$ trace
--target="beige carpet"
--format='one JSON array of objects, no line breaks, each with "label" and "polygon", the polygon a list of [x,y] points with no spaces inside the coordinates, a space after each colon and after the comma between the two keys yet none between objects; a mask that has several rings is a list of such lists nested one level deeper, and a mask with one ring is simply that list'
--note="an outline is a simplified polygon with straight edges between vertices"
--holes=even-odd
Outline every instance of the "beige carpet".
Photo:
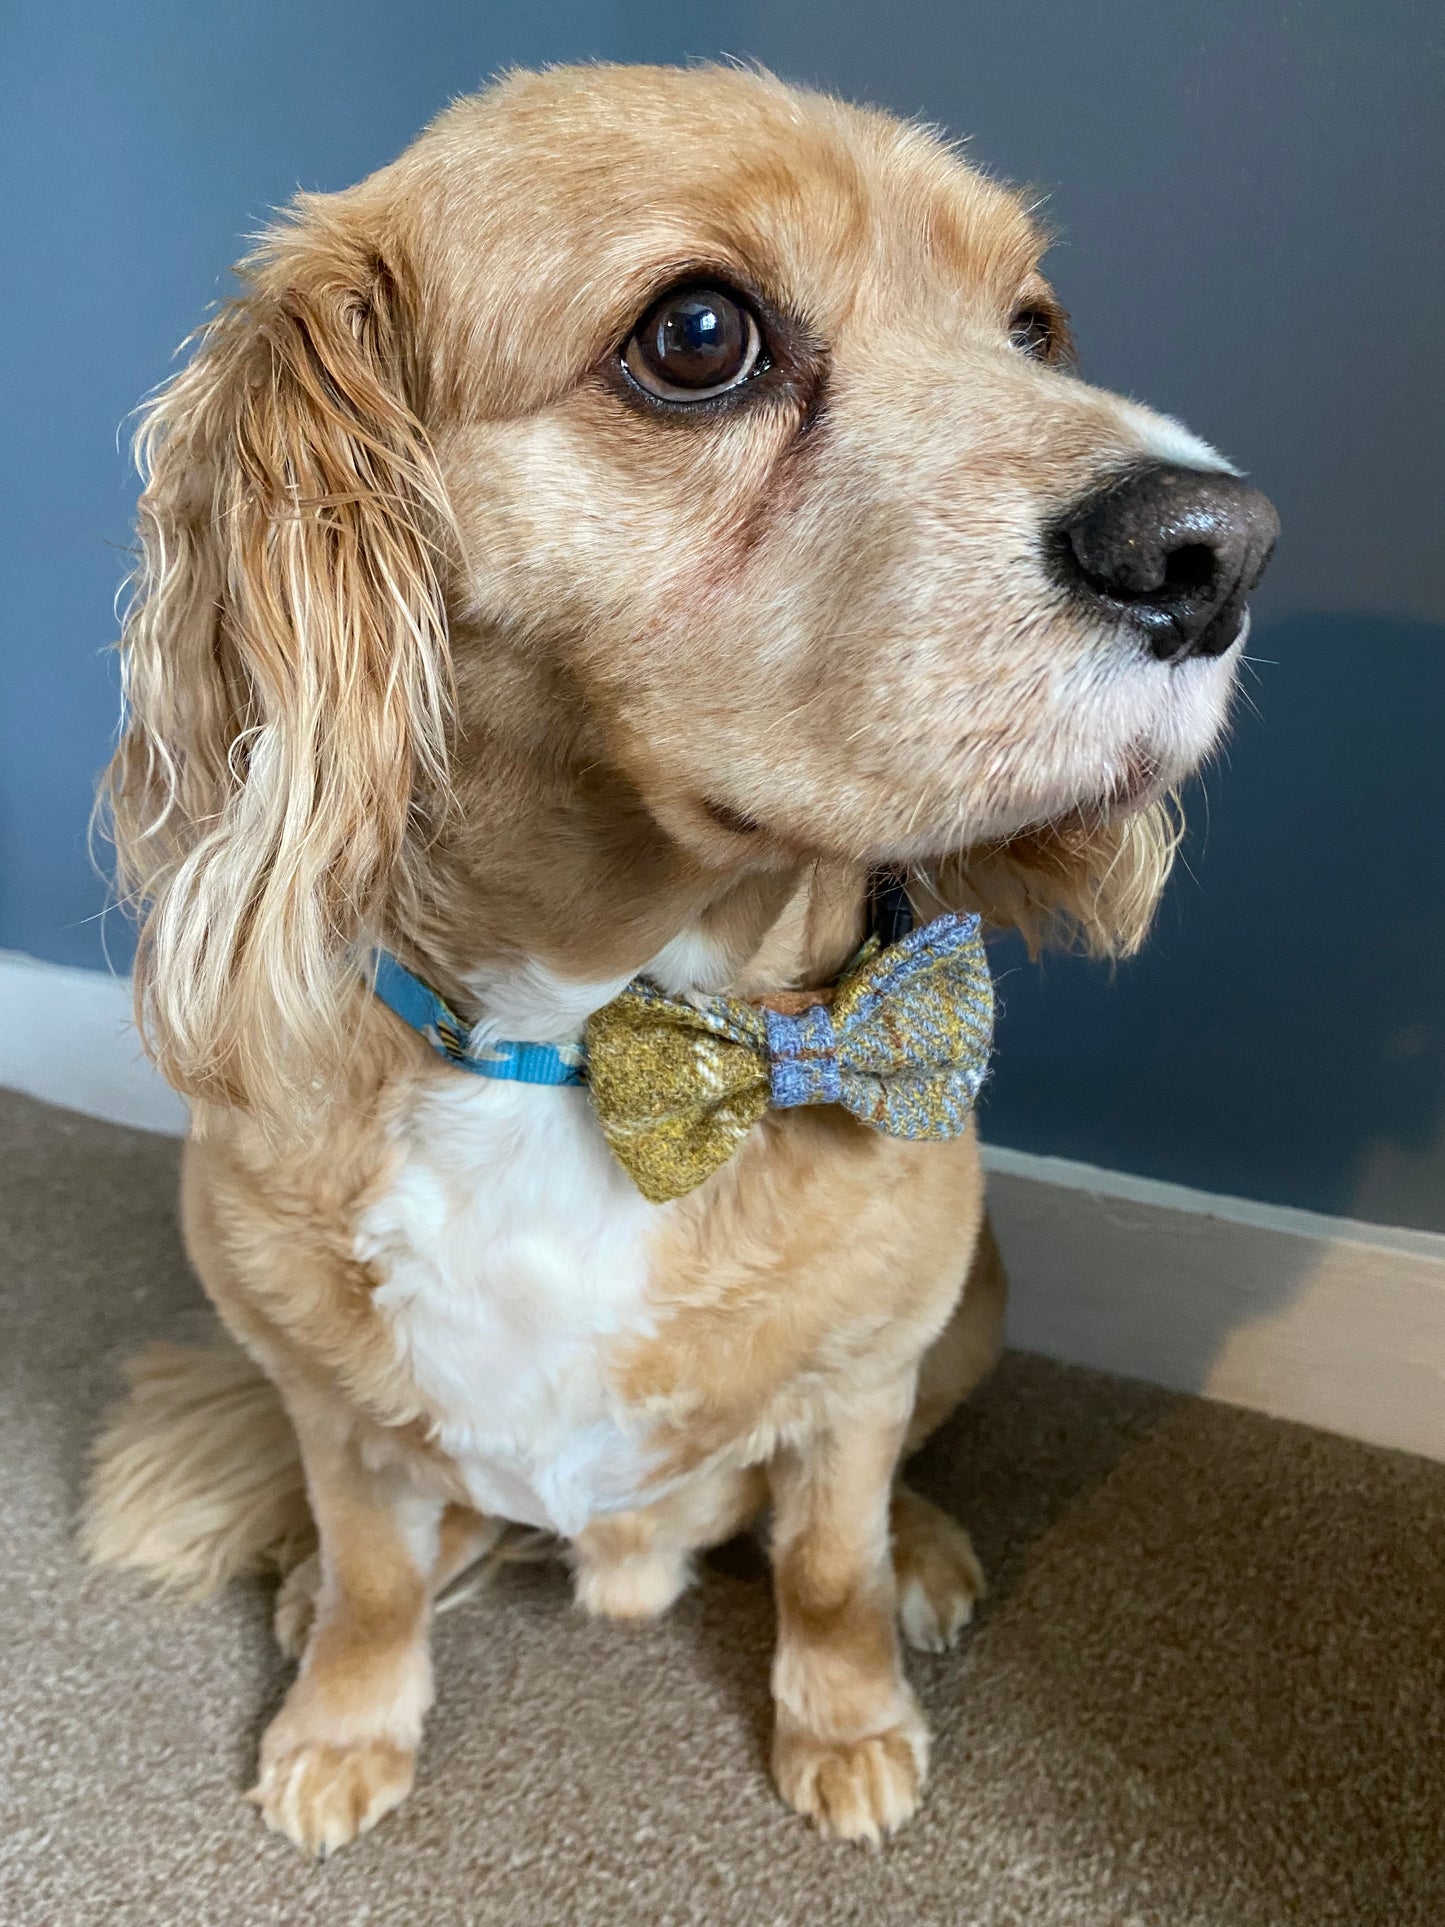
[{"label": "beige carpet", "polygon": [[0,1277],[4,1302],[0,1528],[0,1919],[6,1927],[481,1924],[750,1927],[1157,1923],[1162,1927],[1407,1927],[1445,1924],[1445,1469],[1131,1384],[1013,1356],[925,1459],[920,1482],[970,1523],[995,1593],[962,1652],[913,1667],[937,1737],[925,1812],[879,1856],[823,1844],[778,1804],[764,1775],[770,1606],[757,1554],[733,1547],[664,1624],[638,1631],[584,1621],[552,1569],[513,1569],[438,1623],[439,1694],[415,1797],[373,1835],[325,1867],[305,1864],[242,1804],[258,1730],[284,1687],[259,1586],[197,1609],[155,1602],[129,1581],[80,1569],[68,1538],[85,1445],[126,1353],[143,1337],[198,1331],[204,1318],[177,1244],[173,1144],[0,1095]]}]

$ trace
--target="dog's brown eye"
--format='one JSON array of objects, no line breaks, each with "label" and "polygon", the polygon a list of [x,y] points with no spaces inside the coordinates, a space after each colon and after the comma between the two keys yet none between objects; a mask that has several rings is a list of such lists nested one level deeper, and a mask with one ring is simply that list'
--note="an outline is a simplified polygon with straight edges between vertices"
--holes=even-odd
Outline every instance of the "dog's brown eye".
[{"label": "dog's brown eye", "polygon": [[671,403],[702,402],[741,386],[763,366],[762,334],[753,312],[741,297],[717,287],[696,286],[668,293],[651,308],[630,337],[623,352],[623,366],[632,380],[647,393]]},{"label": "dog's brown eye", "polygon": [[1028,306],[1020,309],[1013,315],[1010,324],[1010,342],[1016,348],[1034,359],[1045,361],[1053,359],[1060,346],[1059,331],[1055,318],[1046,308]]}]

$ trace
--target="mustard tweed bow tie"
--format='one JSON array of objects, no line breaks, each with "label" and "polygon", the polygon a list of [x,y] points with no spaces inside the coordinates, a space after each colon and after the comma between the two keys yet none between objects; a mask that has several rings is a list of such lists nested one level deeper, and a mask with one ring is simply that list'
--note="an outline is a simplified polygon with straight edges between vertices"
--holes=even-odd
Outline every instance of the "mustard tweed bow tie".
[{"label": "mustard tweed bow tie", "polygon": [[662,1203],[696,1187],[730,1158],[767,1108],[840,1103],[860,1120],[891,1137],[948,1139],[963,1133],[986,1073],[995,1003],[977,916],[950,913],[883,949],[871,939],[831,992],[788,993],[783,1010],[732,997],[709,997],[700,1006],[665,994],[641,978],[588,1020],[586,1075],[595,1112],[611,1149],[647,1198]]}]

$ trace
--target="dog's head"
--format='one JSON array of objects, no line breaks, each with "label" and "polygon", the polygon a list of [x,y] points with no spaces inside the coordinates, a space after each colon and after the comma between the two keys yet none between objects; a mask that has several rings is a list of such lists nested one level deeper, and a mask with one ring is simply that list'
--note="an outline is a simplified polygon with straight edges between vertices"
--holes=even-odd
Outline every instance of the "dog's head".
[{"label": "dog's head", "polygon": [[144,427],[143,567],[124,643],[130,716],[110,784],[123,871],[150,906],[139,964],[163,1065],[182,1089],[246,1093],[333,1030],[357,944],[409,924],[430,931],[451,982],[493,952],[599,978],[633,969],[739,878],[781,873],[817,857],[907,864],[1033,935],[1064,918],[1101,952],[1137,944],[1168,865],[1164,794],[1204,756],[1223,724],[1251,589],[1275,535],[1270,505],[1176,423],[1074,378],[1063,314],[1038,265],[1043,242],[1025,207],[921,129],[737,71],[588,68],[519,77],[449,110],[399,161],[345,195],[303,198],[246,267],[247,292],[215,319]]}]

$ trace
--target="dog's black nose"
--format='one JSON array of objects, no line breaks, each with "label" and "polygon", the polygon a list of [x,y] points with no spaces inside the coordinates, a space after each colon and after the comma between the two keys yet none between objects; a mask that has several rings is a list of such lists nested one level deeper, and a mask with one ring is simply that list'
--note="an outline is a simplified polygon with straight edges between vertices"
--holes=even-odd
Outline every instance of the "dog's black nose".
[{"label": "dog's black nose", "polygon": [[1278,535],[1278,517],[1264,494],[1233,475],[1153,462],[1128,472],[1073,506],[1058,523],[1053,546],[1060,570],[1071,585],[1114,614],[1126,616],[1144,632],[1154,656],[1167,661],[1222,655],[1238,637],[1243,623],[1245,598],[1263,575]]}]

